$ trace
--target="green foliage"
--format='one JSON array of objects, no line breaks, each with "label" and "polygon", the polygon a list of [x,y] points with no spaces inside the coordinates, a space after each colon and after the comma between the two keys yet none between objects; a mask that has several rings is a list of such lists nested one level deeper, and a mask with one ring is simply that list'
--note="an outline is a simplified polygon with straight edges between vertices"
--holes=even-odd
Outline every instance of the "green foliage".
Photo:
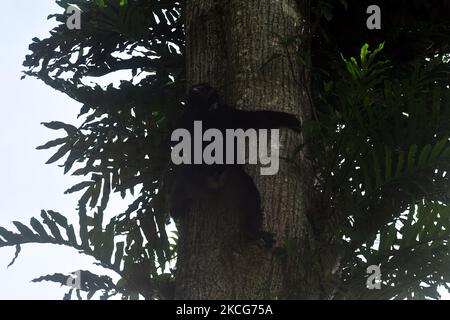
[{"label": "green foliage", "polygon": [[[450,199],[449,179],[447,173],[450,168],[450,97],[449,82],[450,66],[442,62],[442,57],[416,64],[407,72],[400,72],[387,61],[380,61],[377,57],[385,44],[370,52],[367,44],[361,48],[359,59],[342,57],[343,65],[336,66],[339,80],[325,80],[315,105],[318,110],[317,120],[310,124],[309,136],[317,177],[317,201],[323,206],[330,207],[322,221],[334,221],[327,229],[339,238],[345,237],[346,255],[342,262],[344,281],[341,287],[343,298],[438,298],[437,287],[450,281],[447,270],[450,265],[449,230],[450,212],[447,206]],[[362,279],[368,265],[381,265],[383,290],[367,290]]]},{"label": "green foliage", "polygon": [[[29,225],[14,221],[15,233],[0,226],[0,246],[16,246],[16,253],[11,265],[20,253],[21,245],[29,243],[49,243],[68,246],[95,258],[100,265],[116,272],[120,278],[116,283],[111,278],[80,270],[81,288],[71,288],[64,298],[81,297],[83,291],[88,299],[98,292],[105,299],[119,294],[124,299],[135,299],[140,294],[149,299],[173,297],[174,276],[168,268],[176,256],[176,232],[170,237],[167,230],[168,219],[166,205],[169,152],[167,136],[181,110],[185,87],[184,40],[180,3],[172,0],[94,0],[56,0],[64,10],[70,3],[82,9],[82,29],[69,31],[65,24],[67,17],[62,13],[49,15],[59,23],[46,40],[34,38],[24,62],[25,76],[34,77],[82,104],[79,116],[84,122],[78,127],[56,121],[42,124],[52,130],[62,130],[64,136],[44,144],[37,149],[57,148],[47,163],[62,162],[63,171],[84,179],[65,193],[79,193],[78,225],[70,224],[62,214],[43,209],[40,219],[32,218]],[[346,239],[338,279],[329,281],[337,290],[335,298],[438,298],[437,287],[449,283],[449,202],[450,114],[449,65],[442,62],[446,46],[436,47],[436,42],[425,50],[414,48],[414,62],[398,64],[398,51],[391,63],[388,59],[392,52],[387,48],[400,47],[401,53],[409,52],[411,48],[396,45],[397,33],[382,34],[384,42],[371,53],[367,44],[362,47],[357,58],[338,57],[337,50],[348,52],[361,45],[352,35],[337,28],[332,22],[355,31],[353,21],[343,20],[337,9],[349,10],[356,7],[356,2],[322,0],[314,3],[311,12],[312,59],[301,58],[311,72],[314,119],[304,124],[305,136],[316,178],[314,189],[318,215],[317,227],[325,237],[324,248],[335,254],[336,239]],[[423,43],[433,35],[440,39],[450,29],[447,25],[406,24],[402,22],[403,32],[415,34]],[[112,193],[134,196],[126,212],[115,212],[109,220],[103,217]],[[383,290],[366,290],[364,280],[367,265],[381,265]],[[121,81],[119,87],[88,84],[93,80],[125,70],[129,71],[130,79]],[[66,285],[70,275],[54,274],[40,277],[32,281],[50,281]],[[294,36],[279,43],[286,48],[299,38]],[[267,61],[286,57],[279,53]]]}]

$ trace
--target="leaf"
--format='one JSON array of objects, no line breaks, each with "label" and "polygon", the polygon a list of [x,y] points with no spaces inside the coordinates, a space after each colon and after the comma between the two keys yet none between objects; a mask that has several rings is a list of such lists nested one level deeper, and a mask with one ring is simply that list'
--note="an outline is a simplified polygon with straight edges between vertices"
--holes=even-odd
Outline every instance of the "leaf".
[{"label": "leaf", "polygon": [[76,170],[71,174],[75,176],[81,175],[85,175],[84,176],[91,172],[92,172],[93,167],[87,166],[83,168],[80,168]]},{"label": "leaf", "polygon": [[427,144],[424,148],[423,146],[421,153],[420,152],[418,163],[418,167],[424,167],[428,165],[429,161],[428,161],[430,153],[432,150],[432,146],[429,144]]},{"label": "leaf", "polygon": [[64,138],[59,138],[48,142],[43,145],[36,147],[37,151],[38,150],[48,149],[64,143],[68,141],[68,137],[62,137]]},{"label": "leaf", "polygon": [[75,162],[75,161],[79,161],[82,157],[85,149],[79,146],[82,144],[78,141],[74,144],[73,144],[70,152],[65,163],[64,164],[64,174],[65,174],[70,171],[70,170]]},{"label": "leaf", "polygon": [[66,230],[67,230],[68,241],[75,245],[79,245],[78,244],[75,234],[73,225],[69,225]]},{"label": "leaf", "polygon": [[397,231],[395,227],[395,224],[391,224],[390,226],[385,227],[383,231],[381,233],[380,238],[379,251],[384,253],[385,252],[389,252],[391,248],[395,243]]},{"label": "leaf", "polygon": [[363,68],[367,68],[367,57],[369,45],[366,42],[361,49],[360,54],[361,64]]},{"label": "leaf", "polygon": [[73,146],[69,143],[66,143],[66,144],[59,148],[57,152],[50,158],[47,160],[46,164],[50,164],[58,160],[64,156],[67,152],[69,152],[72,147]]},{"label": "leaf", "polygon": [[370,173],[369,175],[369,170],[367,165],[365,164],[367,163],[362,162],[361,165],[364,181],[364,188],[366,192],[371,192],[372,188],[372,181]]},{"label": "leaf", "polygon": [[396,169],[395,178],[397,178],[401,176],[403,170],[403,166],[405,162],[405,152],[401,149],[400,148],[398,156],[397,165]]},{"label": "leaf", "polygon": [[19,236],[16,234],[2,227],[0,227],[0,236],[4,238],[7,242],[13,243],[19,240]]},{"label": "leaf", "polygon": [[16,246],[16,248],[15,255],[11,262],[8,264],[7,268],[8,268],[13,265],[18,257],[18,256],[21,251],[21,247],[18,243]]},{"label": "leaf", "polygon": [[66,232],[68,239],[71,243],[76,245],[77,243],[75,234],[73,226],[68,224],[67,218],[61,214],[57,212],[51,210],[47,210],[47,212],[53,220],[66,230]]},{"label": "leaf", "polygon": [[435,161],[438,157],[444,148],[448,141],[448,137],[444,137],[435,144],[432,150],[429,158],[430,162]]},{"label": "leaf", "polygon": [[94,251],[98,254],[101,255],[101,248],[103,244],[103,211],[99,208],[98,207],[98,212],[94,214],[94,219],[92,219],[92,223],[93,227],[89,232],[89,238],[91,243],[94,247]]},{"label": "leaf", "polygon": [[54,221],[63,227],[67,227],[68,225],[67,218],[65,217],[61,214],[57,212],[51,210],[47,210],[47,212]]},{"label": "leaf", "polygon": [[63,193],[66,194],[70,194],[81,190],[87,187],[93,186],[92,185],[96,182],[92,181],[84,181],[82,182],[77,184],[68,189]]},{"label": "leaf", "polygon": [[69,277],[69,276],[59,273],[54,273],[56,274],[42,276],[31,280],[33,282],[37,282],[48,281],[58,283],[62,285],[67,285],[67,284]]},{"label": "leaf", "polygon": [[41,216],[43,220],[43,221],[49,228],[52,235],[53,235],[56,240],[60,241],[64,241],[64,239],[62,237],[59,229],[55,222],[50,219],[47,214],[45,210],[42,210],[41,212]]},{"label": "leaf", "polygon": [[78,118],[85,114],[89,112],[90,108],[90,106],[86,104],[84,104],[81,109],[80,112],[77,117]]},{"label": "leaf", "polygon": [[407,171],[410,173],[414,170],[415,166],[416,159],[416,155],[418,150],[418,146],[415,144],[414,144],[410,146],[408,155],[407,166]]},{"label": "leaf", "polygon": [[32,217],[30,221],[30,224],[32,227],[39,235],[40,236],[45,239],[49,239],[50,237],[47,233],[45,229],[42,225],[36,218]]},{"label": "leaf", "polygon": [[106,175],[105,173],[103,188],[103,193],[100,206],[103,210],[106,209],[108,203],[111,190],[111,186],[110,182],[111,176],[108,172]]},{"label": "leaf", "polygon": [[123,242],[118,242],[116,245],[116,250],[114,260],[114,264],[113,264],[116,269],[120,269],[120,267],[122,259],[124,252],[124,242],[122,241]]},{"label": "leaf", "polygon": [[103,238],[102,253],[103,257],[109,262],[111,262],[111,259],[114,248],[114,239],[115,233],[114,235],[115,225],[115,219],[111,219],[111,220],[106,227],[105,230]]},{"label": "leaf", "polygon": [[96,205],[97,204],[101,189],[102,184],[101,180],[98,180],[94,185],[90,187],[91,191],[91,200],[89,206],[93,209]]},{"label": "leaf", "polygon": [[95,0],[95,4],[100,7],[106,7],[106,4],[105,4],[104,0]]},{"label": "leaf", "polygon": [[72,134],[76,132],[77,130],[77,128],[75,126],[61,122],[57,121],[53,121],[49,122],[42,122],[41,124],[50,129],[57,130],[64,129],[68,134]]},{"label": "leaf", "polygon": [[381,167],[376,154],[374,150],[372,153],[373,162],[373,166],[375,173],[375,178],[376,182],[375,183],[377,187],[381,185],[382,183],[382,172]]},{"label": "leaf", "polygon": [[388,181],[391,179],[392,175],[392,151],[390,147],[386,146],[385,149],[385,180]]},{"label": "leaf", "polygon": [[23,224],[17,221],[13,221],[13,223],[19,232],[24,238],[25,241],[29,241],[34,239],[35,238],[35,234],[29,228]]},{"label": "leaf", "polygon": [[446,160],[450,160],[450,147],[447,147],[441,154],[440,158]]},{"label": "leaf", "polygon": [[[371,65],[378,54],[379,52],[383,50],[385,44],[383,41],[378,47],[377,49],[376,49],[370,54],[368,62],[368,65]],[[383,65],[385,63],[384,61]]]},{"label": "leaf", "polygon": [[82,244],[83,247],[90,250],[89,243],[88,228],[87,224],[86,203],[83,203],[83,199],[80,199],[78,206],[79,224],[80,229],[79,232],[80,237]]}]

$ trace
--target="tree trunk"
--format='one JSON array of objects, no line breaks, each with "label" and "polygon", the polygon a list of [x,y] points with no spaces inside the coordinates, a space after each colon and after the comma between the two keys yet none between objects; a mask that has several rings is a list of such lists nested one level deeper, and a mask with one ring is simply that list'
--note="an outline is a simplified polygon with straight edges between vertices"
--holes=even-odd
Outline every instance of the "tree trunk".
[{"label": "tree trunk", "polygon": [[[253,243],[243,241],[239,224],[242,213],[231,204],[214,201],[204,201],[195,205],[191,212],[179,224],[179,240],[177,272],[176,299],[275,299],[318,298],[322,296],[314,251],[314,246],[306,213],[311,205],[312,172],[304,155],[304,150],[293,159],[292,155],[302,142],[301,135],[283,128],[280,132],[280,171],[274,176],[260,176],[258,167],[246,167],[260,191],[264,216],[264,229],[275,234],[276,243],[274,248],[268,249]],[[310,116],[310,104],[308,99],[309,83],[306,71],[298,58],[300,53],[299,39],[306,39],[309,1],[279,0],[220,0],[187,0],[184,9],[186,33],[187,77],[189,85],[205,81],[217,88],[227,103],[236,108],[250,110],[276,110],[294,114],[303,121]],[[287,49],[281,44],[281,40],[299,36]]]}]

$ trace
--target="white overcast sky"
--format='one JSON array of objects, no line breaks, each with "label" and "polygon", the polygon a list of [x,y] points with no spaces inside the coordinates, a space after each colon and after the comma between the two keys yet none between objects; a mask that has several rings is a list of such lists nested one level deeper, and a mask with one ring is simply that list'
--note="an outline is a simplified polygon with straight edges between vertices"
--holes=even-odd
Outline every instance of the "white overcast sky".
[{"label": "white overcast sky", "polygon": [[[31,78],[20,80],[23,59],[28,52],[28,46],[34,36],[41,38],[49,36],[48,32],[54,25],[54,20],[47,21],[46,17],[51,13],[60,12],[61,8],[55,4],[54,0],[25,0],[23,1],[2,1],[0,24],[0,39],[1,43],[0,58],[0,90],[2,101],[0,105],[1,114],[0,137],[0,164],[2,180],[0,187],[0,225],[14,230],[11,221],[17,220],[28,224],[31,217],[39,217],[41,209],[49,209],[61,212],[77,225],[76,203],[78,195],[66,195],[62,193],[76,181],[73,177],[63,175],[62,169],[54,164],[45,166],[45,161],[52,155],[53,151],[37,151],[35,147],[64,134],[44,128],[40,123],[55,120],[76,124],[76,117],[80,108],[80,104],[45,85],[41,81]],[[31,279],[44,275],[58,272],[67,273],[80,269],[103,270],[92,265],[91,259],[69,248],[50,245],[25,245],[15,264],[9,268],[5,268],[14,256],[14,248],[0,248],[0,299],[61,299],[67,290],[54,283],[32,283]],[[115,202],[118,208],[125,204]]]},{"label": "white overcast sky", "polygon": [[[62,11],[52,0],[24,0],[22,1],[3,1],[0,13],[0,39],[1,43],[0,58],[0,92],[2,101],[0,105],[0,167],[2,180],[0,184],[0,225],[14,230],[11,221],[17,220],[28,224],[31,217],[38,217],[41,209],[49,209],[61,212],[77,225],[76,203],[78,195],[63,195],[64,191],[77,181],[72,177],[63,175],[62,169],[55,165],[44,165],[45,161],[51,156],[53,151],[39,151],[34,148],[60,135],[56,132],[45,128],[39,123],[56,120],[74,124],[81,105],[62,94],[52,89],[36,79],[28,78],[20,80],[23,59],[28,52],[28,46],[33,37],[45,38],[54,24],[53,20],[47,21],[47,14]],[[58,272],[67,273],[80,269],[89,269],[95,272],[103,272],[101,268],[93,266],[91,259],[71,249],[52,245],[24,245],[21,253],[13,266],[6,268],[14,255],[14,248],[0,248],[0,299],[61,299],[67,289],[52,283],[32,283],[31,279],[44,275]],[[119,212],[126,204],[115,199],[111,204],[114,211]],[[445,298],[449,299],[450,295],[446,294]],[[104,274],[115,275],[108,272]]]}]

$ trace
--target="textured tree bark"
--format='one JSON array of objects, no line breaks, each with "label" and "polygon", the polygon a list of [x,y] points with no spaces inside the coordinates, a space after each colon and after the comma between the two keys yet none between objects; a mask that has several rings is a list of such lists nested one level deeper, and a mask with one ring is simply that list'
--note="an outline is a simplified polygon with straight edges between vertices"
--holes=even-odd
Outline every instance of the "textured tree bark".
[{"label": "textured tree bark", "polygon": [[[264,215],[264,229],[275,234],[276,242],[275,249],[266,249],[257,244],[243,241],[239,223],[242,214],[237,203],[220,203],[220,196],[212,196],[211,201],[201,201],[179,224],[179,243],[177,269],[176,299],[269,299],[320,298],[321,292],[313,250],[314,246],[306,214],[311,203],[312,173],[303,152],[292,157],[295,150],[302,142],[299,134],[284,129],[280,131],[280,171],[274,176],[261,176],[257,167],[246,167],[260,190]],[[308,25],[307,19],[308,1],[278,0],[187,0],[184,8],[186,33],[187,77],[189,85],[201,82],[208,82],[218,89],[227,102],[234,107],[250,110],[274,110],[292,113],[304,120],[310,116],[310,105],[307,96],[309,85],[306,70],[297,58],[299,46],[296,41],[287,49],[280,44],[280,39],[286,39],[298,35],[300,39],[305,36]]]}]

